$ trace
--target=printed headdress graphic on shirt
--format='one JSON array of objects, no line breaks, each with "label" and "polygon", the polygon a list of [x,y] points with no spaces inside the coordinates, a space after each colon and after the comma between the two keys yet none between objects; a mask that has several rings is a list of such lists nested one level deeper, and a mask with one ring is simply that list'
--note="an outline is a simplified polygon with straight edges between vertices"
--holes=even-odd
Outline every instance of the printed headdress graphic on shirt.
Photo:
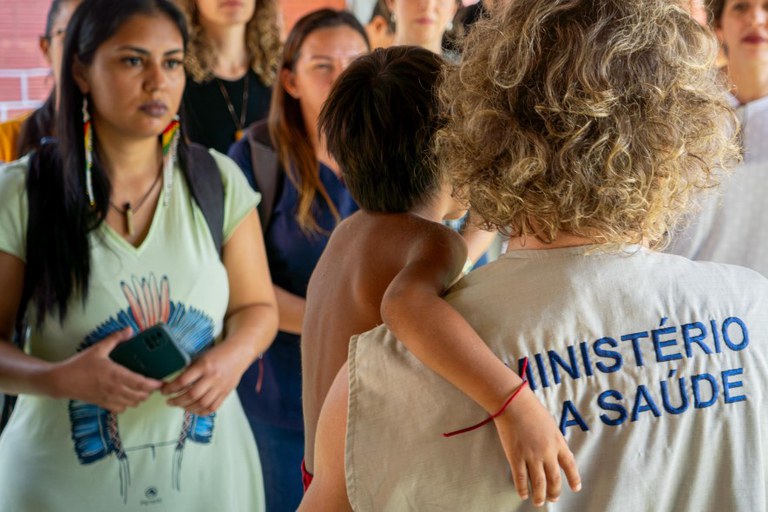
[{"label": "printed headdress graphic on shirt", "polygon": [[[187,442],[209,444],[213,435],[215,413],[207,416],[201,416],[179,410],[179,436],[174,439],[138,447],[124,447],[120,434],[118,415],[96,405],[73,399],[69,404],[69,414],[75,451],[81,464],[91,464],[114,455],[120,465],[120,492],[125,502],[131,481],[128,453],[133,450],[148,449],[154,450],[161,446],[175,446],[171,479],[175,490],[180,491],[180,473],[184,448]],[[183,349],[193,358],[213,343],[213,320],[201,311],[170,300],[170,284],[166,275],[158,282],[152,273],[148,278],[133,277],[131,285],[122,281],[120,285],[129,306],[107,320],[88,335],[78,348],[78,352],[84,350],[114,333],[130,326],[136,334],[160,322],[165,322]]]}]

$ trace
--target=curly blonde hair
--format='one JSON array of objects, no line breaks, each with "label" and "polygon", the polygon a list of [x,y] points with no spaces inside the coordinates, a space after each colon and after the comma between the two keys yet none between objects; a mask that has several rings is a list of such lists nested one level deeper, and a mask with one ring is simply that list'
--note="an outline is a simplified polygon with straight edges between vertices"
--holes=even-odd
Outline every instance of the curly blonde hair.
[{"label": "curly blonde hair", "polygon": [[[264,85],[270,86],[274,84],[282,46],[280,37],[281,29],[277,0],[256,0],[256,7],[253,15],[246,27],[246,47],[250,54],[251,60],[250,64],[251,68],[260,79]],[[186,14],[190,33],[190,40],[187,50],[185,66],[194,81],[203,82],[213,78],[213,68],[216,57],[212,46],[199,20],[199,13],[195,0],[177,0],[178,4]]]},{"label": "curly blonde hair", "polygon": [[560,232],[587,238],[596,243],[648,242],[654,248],[664,247],[669,229],[690,207],[694,190],[715,186],[715,169],[733,165],[738,158],[735,120],[714,62],[718,45],[711,33],[693,20],[687,12],[668,0],[513,0],[492,17],[481,19],[468,38],[462,65],[446,75],[440,94],[450,118],[447,127],[437,135],[437,161],[453,179],[458,193],[484,221],[486,227],[513,236],[534,236],[544,242],[554,241]]}]

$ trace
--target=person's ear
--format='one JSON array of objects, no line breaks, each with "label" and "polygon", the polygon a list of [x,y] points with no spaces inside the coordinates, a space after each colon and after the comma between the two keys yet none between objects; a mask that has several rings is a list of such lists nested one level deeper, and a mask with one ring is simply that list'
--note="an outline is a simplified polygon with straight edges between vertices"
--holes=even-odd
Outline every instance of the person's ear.
[{"label": "person's ear", "polygon": [[82,63],[76,56],[72,64],[72,70],[73,78],[78,87],[83,95],[87,95],[90,91],[90,87],[88,77],[88,68],[84,65]]},{"label": "person's ear", "polygon": [[294,72],[288,69],[281,69],[279,78],[284,90],[294,99],[300,99],[300,92],[296,84],[296,76]]},{"label": "person's ear", "polygon": [[714,31],[719,43],[723,54],[727,56],[728,54],[728,48],[725,41],[723,32],[722,27],[718,24],[714,26]]},{"label": "person's ear", "polygon": [[376,34],[385,34],[388,30],[389,25],[382,15],[377,15],[370,21],[369,26],[372,32]]},{"label": "person's ear", "polygon": [[46,36],[41,36],[39,39],[39,47],[44,58],[48,65],[50,66],[52,63],[49,53],[50,43],[50,39]]}]

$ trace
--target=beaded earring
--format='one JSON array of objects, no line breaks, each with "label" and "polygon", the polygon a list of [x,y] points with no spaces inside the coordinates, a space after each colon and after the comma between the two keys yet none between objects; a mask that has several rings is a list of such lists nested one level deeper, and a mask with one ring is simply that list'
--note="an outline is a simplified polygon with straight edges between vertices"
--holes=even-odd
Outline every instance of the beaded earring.
[{"label": "beaded earring", "polygon": [[93,191],[92,176],[93,156],[93,135],[92,124],[88,108],[88,101],[86,96],[83,99],[82,111],[84,135],[85,163],[85,176],[86,192],[89,203],[92,208],[96,205]]},{"label": "beaded earring", "polygon": [[169,124],[162,133],[161,138],[162,150],[164,162],[163,167],[163,203],[167,206],[172,189],[172,184],[173,170],[175,163],[180,135],[180,124],[178,116],[175,116],[173,120]]}]

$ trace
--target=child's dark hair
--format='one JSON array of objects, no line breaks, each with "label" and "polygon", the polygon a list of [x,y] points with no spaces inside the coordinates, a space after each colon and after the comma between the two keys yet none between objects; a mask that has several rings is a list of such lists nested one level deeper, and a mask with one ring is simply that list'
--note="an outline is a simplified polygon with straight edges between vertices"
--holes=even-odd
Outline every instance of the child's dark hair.
[{"label": "child's dark hair", "polygon": [[397,46],[378,50],[355,60],[339,78],[324,107],[319,120],[320,130],[326,138],[327,148],[340,166],[344,181],[354,199],[365,210],[379,212],[406,212],[429,201],[438,193],[443,179],[432,159],[432,143],[434,134],[442,126],[436,89],[442,71],[443,61],[441,57],[427,50],[415,47]]}]

